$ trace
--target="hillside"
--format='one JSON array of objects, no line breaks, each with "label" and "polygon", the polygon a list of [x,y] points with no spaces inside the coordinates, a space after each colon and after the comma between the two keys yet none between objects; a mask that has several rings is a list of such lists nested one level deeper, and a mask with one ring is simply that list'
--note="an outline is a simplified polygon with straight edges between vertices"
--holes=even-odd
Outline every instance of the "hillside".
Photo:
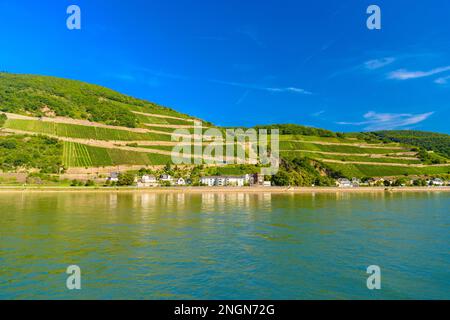
[{"label": "hillside", "polygon": [[134,112],[144,112],[152,114],[188,118],[188,116],[150,102],[124,95],[109,89],[99,86],[71,80],[45,76],[11,74],[7,73],[0,73],[0,111],[35,116],[58,116],[81,119],[113,125],[135,128],[146,122],[144,117]]},{"label": "hillside", "polygon": [[[143,166],[161,166],[171,162],[171,151],[176,142],[171,140],[171,133],[178,128],[192,134],[195,118],[144,100],[136,99],[102,87],[71,80],[31,75],[17,75],[0,73],[0,110],[5,113],[0,116],[0,166],[3,171],[35,170],[47,173],[72,172],[81,172],[87,168],[104,168],[110,170]],[[283,159],[281,171],[289,176],[289,183],[298,185],[319,184],[328,184],[337,177],[371,177],[417,175],[441,175],[450,173],[450,165],[448,161],[449,136],[440,134],[393,131],[347,134],[292,124],[257,126],[257,128],[280,129],[280,152]],[[230,170],[207,171],[207,173],[233,172],[241,173],[243,169],[230,167]],[[250,146],[236,143],[235,148],[239,148],[248,154]],[[278,176],[279,181],[286,181],[286,176]],[[426,152],[423,148],[437,151],[434,153]],[[245,170],[255,170],[245,166]]]},{"label": "hillside", "polygon": [[416,148],[410,146],[392,142],[388,143],[380,141],[374,142],[372,139],[370,143],[365,140],[345,137],[324,137],[292,135],[284,135],[280,137],[280,153],[282,157],[290,160],[301,157],[313,159],[322,163],[328,168],[342,176],[349,177],[376,177],[393,176],[447,174],[450,173],[450,165],[446,164],[449,160],[445,158],[445,163],[433,165],[429,165],[419,158],[419,153]]},{"label": "hillside", "polygon": [[372,133],[386,140],[420,147],[425,149],[429,151],[433,151],[441,154],[450,159],[450,135],[438,133],[420,131],[406,130],[401,131],[381,131]]}]

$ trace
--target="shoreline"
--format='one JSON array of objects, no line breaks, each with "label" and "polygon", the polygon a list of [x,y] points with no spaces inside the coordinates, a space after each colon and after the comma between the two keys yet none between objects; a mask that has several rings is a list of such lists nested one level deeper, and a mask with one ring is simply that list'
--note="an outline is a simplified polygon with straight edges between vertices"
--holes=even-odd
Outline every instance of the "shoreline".
[{"label": "shoreline", "polygon": [[36,187],[10,186],[0,187],[0,193],[49,193],[53,192],[58,193],[84,193],[88,192],[97,193],[276,193],[281,194],[304,193],[357,193],[390,192],[450,192],[450,186],[434,187],[364,187],[350,188],[328,187],[235,187],[151,187],[147,188],[127,187],[54,187],[50,186]]}]

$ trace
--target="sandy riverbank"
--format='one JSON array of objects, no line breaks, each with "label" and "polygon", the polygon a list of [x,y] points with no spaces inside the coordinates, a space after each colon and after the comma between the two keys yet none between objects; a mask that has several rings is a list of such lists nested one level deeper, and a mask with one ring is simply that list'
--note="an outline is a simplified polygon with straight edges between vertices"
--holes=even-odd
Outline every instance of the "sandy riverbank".
[{"label": "sandy riverbank", "polygon": [[0,188],[0,193],[19,192],[28,192],[32,193],[37,192],[93,192],[128,193],[132,192],[149,193],[237,193],[326,193],[353,193],[376,192],[450,192],[450,187],[392,187],[388,188],[382,187],[369,187],[349,188],[327,187],[294,187],[290,188],[284,187],[182,187],[148,188],[122,187],[118,188],[114,187],[56,187],[46,186],[38,187],[6,186]]}]

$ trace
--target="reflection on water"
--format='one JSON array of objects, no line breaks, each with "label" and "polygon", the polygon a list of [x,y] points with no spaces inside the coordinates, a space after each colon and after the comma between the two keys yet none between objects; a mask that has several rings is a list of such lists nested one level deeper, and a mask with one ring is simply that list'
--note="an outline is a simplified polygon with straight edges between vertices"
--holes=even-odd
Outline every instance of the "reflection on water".
[{"label": "reflection on water", "polygon": [[[360,194],[342,193],[284,194],[258,193],[136,193],[22,193],[0,194],[0,298],[134,298],[143,299],[202,298],[265,299],[338,298],[448,298],[450,223],[449,209],[450,198],[448,193],[372,193]],[[65,287],[65,268],[71,264],[80,265],[83,276],[83,290],[69,293]],[[367,290],[365,268],[373,263],[381,266],[383,278],[383,290],[376,292]]]}]

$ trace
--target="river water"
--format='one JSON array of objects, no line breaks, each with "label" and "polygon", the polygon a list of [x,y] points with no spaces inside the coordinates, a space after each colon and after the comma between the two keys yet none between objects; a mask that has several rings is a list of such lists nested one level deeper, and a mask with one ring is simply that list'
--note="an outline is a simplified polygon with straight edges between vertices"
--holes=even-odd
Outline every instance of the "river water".
[{"label": "river water", "polygon": [[[450,193],[441,192],[403,193],[360,193],[300,194],[236,193],[27,193],[0,193],[0,299],[450,299]],[[77,264],[81,270],[81,290],[68,290],[66,286],[66,267]],[[368,290],[366,268],[375,264],[381,268],[381,290]]]}]

